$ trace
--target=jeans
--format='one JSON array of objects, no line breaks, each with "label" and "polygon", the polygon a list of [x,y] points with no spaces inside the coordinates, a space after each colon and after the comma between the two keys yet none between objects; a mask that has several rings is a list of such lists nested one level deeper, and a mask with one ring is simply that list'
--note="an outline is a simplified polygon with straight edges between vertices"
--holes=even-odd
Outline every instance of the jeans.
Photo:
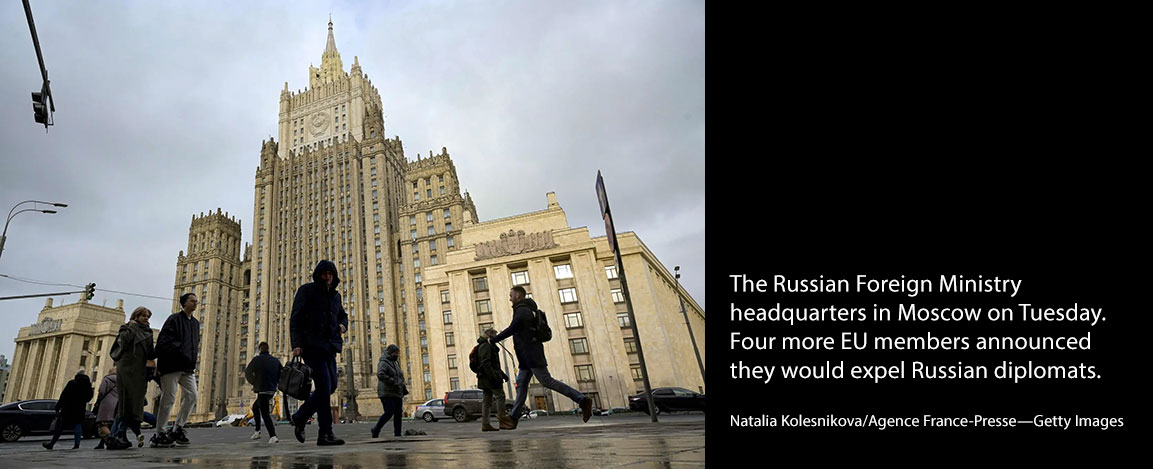
[{"label": "jeans", "polygon": [[331,354],[323,353],[314,355],[302,355],[305,363],[311,370],[311,375],[315,388],[309,397],[299,408],[293,418],[300,421],[306,421],[315,413],[317,417],[319,436],[332,435],[332,412],[330,406],[330,396],[336,389],[337,374],[335,356]]},{"label": "jeans", "polygon": [[195,406],[197,397],[197,385],[195,373],[179,372],[171,372],[160,377],[160,384],[162,393],[157,416],[158,420],[156,427],[158,434],[166,426],[176,397],[177,387],[181,388],[181,405],[174,424],[178,427],[182,427],[187,424],[189,417]]},{"label": "jeans", "polygon": [[395,397],[380,397],[384,412],[372,429],[375,434],[380,431],[390,418],[393,418],[394,436],[401,436],[402,417],[401,402],[401,398]]},{"label": "jeans", "polygon": [[[75,423],[73,427],[75,446],[79,447],[82,437],[82,423]],[[53,446],[59,439],[63,432],[65,426],[62,422],[57,424],[57,425],[50,443],[47,445]]]},{"label": "jeans", "polygon": [[260,393],[255,401],[252,408],[255,424],[255,431],[259,433],[262,418],[267,428],[270,437],[275,437],[276,433],[274,427],[274,422],[271,416],[269,407],[272,394]]},{"label": "jeans", "polygon": [[[123,424],[123,419],[117,415],[110,430],[110,435],[117,436],[126,436],[127,430],[132,430],[137,435],[141,434],[140,425],[141,422],[132,422],[127,425]],[[143,413],[144,421],[156,428],[156,416],[146,411]]]},{"label": "jeans", "polygon": [[542,367],[538,368],[520,368],[517,378],[517,389],[516,400],[512,412],[512,418],[518,421],[527,398],[530,379],[535,376],[540,384],[546,388],[556,391],[569,398],[578,404],[584,400],[585,396],[581,393],[556,379],[552,378],[548,371],[547,367]]}]

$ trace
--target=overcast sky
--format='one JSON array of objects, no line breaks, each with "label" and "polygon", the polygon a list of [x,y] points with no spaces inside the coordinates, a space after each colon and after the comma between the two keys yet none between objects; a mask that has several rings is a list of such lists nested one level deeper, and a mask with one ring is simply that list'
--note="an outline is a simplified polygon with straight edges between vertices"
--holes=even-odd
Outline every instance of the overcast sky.
[{"label": "overcast sky", "polygon": [[[58,214],[25,213],[13,219],[0,263],[0,274],[72,284],[98,283],[95,304],[125,299],[126,309],[145,304],[157,314],[170,312],[171,302],[112,293],[108,289],[168,297],[172,294],[177,253],[186,247],[191,215],[220,208],[241,218],[244,242],[251,242],[254,178],[261,142],[276,133],[280,89],[305,89],[309,64],[319,66],[326,39],[329,12],[346,72],[356,56],[382,97],[387,137],[400,136],[409,159],[448,147],[464,189],[471,193],[482,221],[545,209],[545,192],[555,191],[572,227],[587,226],[592,236],[604,236],[594,186],[597,169],[603,171],[618,231],[635,231],[670,271],[681,264],[684,284],[698,302],[704,305],[705,189],[705,42],[703,1],[647,1],[321,2],[30,1],[56,104],[55,123],[47,134],[33,119],[30,92],[41,88],[41,77],[21,1],[0,2],[0,212],[28,199],[67,202]],[[17,330],[34,322],[45,300],[0,300],[0,353],[11,359]],[[28,284],[0,277],[0,296],[67,291],[75,288]]]}]

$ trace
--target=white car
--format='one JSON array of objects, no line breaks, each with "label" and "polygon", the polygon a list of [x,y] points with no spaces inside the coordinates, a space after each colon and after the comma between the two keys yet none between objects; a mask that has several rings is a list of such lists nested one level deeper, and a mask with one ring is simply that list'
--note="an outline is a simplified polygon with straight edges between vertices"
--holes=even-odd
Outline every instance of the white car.
[{"label": "white car", "polygon": [[538,410],[532,410],[534,411],[530,411],[527,415],[527,418],[534,419],[548,415],[546,411]]},{"label": "white car", "polygon": [[227,425],[232,425],[233,422],[246,416],[243,414],[230,414],[214,423],[216,427],[219,427]]}]

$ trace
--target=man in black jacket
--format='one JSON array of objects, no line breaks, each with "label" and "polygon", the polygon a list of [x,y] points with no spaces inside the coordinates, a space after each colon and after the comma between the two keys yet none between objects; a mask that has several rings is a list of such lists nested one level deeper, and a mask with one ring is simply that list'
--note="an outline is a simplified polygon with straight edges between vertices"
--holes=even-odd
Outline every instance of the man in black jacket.
[{"label": "man in black jacket", "polygon": [[251,439],[256,440],[260,439],[260,425],[263,420],[270,436],[269,443],[276,443],[280,440],[277,437],[269,407],[269,402],[277,391],[281,362],[269,353],[269,347],[267,342],[262,342],[258,345],[259,355],[253,358],[246,369],[246,379],[253,387],[258,396],[254,403],[252,408],[255,425],[255,432]]},{"label": "man in black jacket", "polygon": [[[186,445],[190,443],[183,428],[187,423],[197,399],[197,384],[195,372],[197,365],[200,334],[200,323],[192,314],[198,307],[198,297],[192,293],[186,293],[180,297],[181,311],[171,314],[165,322],[158,336],[155,348],[157,359],[157,371],[160,376],[161,395],[157,417],[157,432],[151,442],[150,447],[171,447],[175,444]],[[181,388],[181,405],[172,429],[165,431],[176,396],[177,387]]]},{"label": "man in black jacket", "polygon": [[299,442],[305,443],[305,426],[309,418],[316,412],[319,432],[317,445],[321,446],[345,444],[343,440],[335,438],[332,432],[332,414],[330,410],[330,395],[336,390],[337,378],[335,354],[341,353],[343,344],[342,335],[347,331],[348,321],[347,315],[342,306],[341,296],[336,289],[340,282],[335,265],[331,261],[323,260],[318,263],[313,275],[313,282],[301,286],[295,294],[290,321],[290,333],[294,356],[300,356],[311,370],[311,376],[315,387],[311,395],[292,417],[295,435]]},{"label": "man in black jacket", "polygon": [[552,378],[547,368],[543,344],[536,339],[534,335],[538,322],[536,315],[537,306],[531,298],[526,298],[526,292],[523,287],[518,286],[511,288],[509,297],[514,309],[512,322],[504,331],[489,340],[493,343],[497,343],[512,335],[519,368],[516,400],[512,411],[511,422],[501,422],[500,429],[515,429],[527,397],[529,381],[534,375],[542,386],[560,393],[576,402],[582,410],[583,419],[586,423],[591,416],[592,400],[575,389],[558,380]]}]

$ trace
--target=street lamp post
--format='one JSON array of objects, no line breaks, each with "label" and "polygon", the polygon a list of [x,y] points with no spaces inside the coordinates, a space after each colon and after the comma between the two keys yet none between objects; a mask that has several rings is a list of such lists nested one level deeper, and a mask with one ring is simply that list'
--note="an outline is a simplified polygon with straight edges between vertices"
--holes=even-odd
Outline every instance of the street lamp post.
[{"label": "street lamp post", "polygon": [[35,211],[48,214],[54,214],[58,212],[55,210],[43,210],[35,208],[27,209],[16,211],[19,206],[28,203],[36,203],[48,205],[52,205],[58,207],[67,207],[67,204],[59,203],[53,203],[33,200],[29,200],[17,204],[11,209],[7,218],[3,232],[0,235],[0,256],[2,256],[4,245],[6,241],[6,233],[10,222],[15,216],[25,212]]},{"label": "street lamp post", "polygon": [[679,285],[680,271],[680,267],[679,265],[674,268],[675,274],[675,280],[677,292],[682,314],[684,317],[692,345],[694,349],[700,370],[702,382],[703,384],[705,380],[705,372],[702,359],[692,331],[691,326],[685,307],[683,297]]}]

